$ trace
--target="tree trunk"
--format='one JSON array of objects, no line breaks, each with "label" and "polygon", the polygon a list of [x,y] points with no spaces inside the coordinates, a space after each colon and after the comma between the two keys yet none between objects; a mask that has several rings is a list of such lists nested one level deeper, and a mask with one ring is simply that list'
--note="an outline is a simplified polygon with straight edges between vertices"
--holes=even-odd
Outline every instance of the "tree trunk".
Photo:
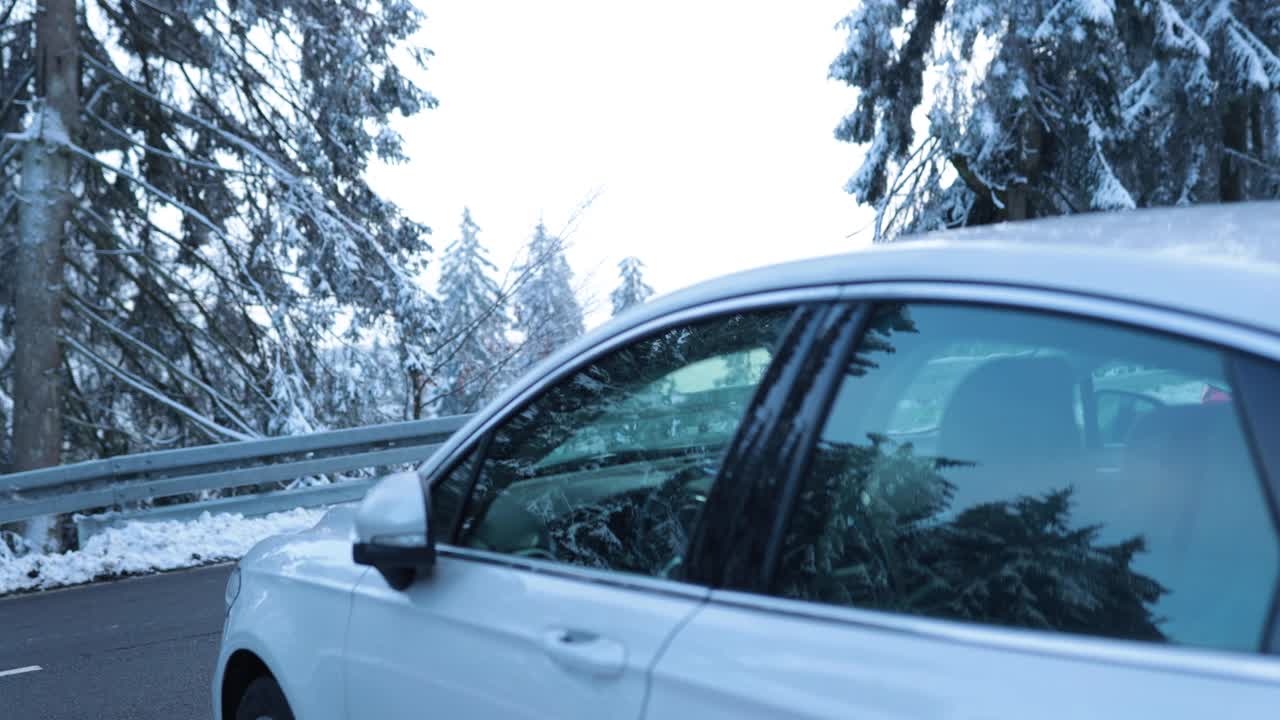
[{"label": "tree trunk", "polygon": [[[1032,217],[1031,198],[1032,190],[1039,181],[1043,135],[1041,124],[1032,107],[1034,100],[1028,99],[1018,124],[1019,135],[1017,139],[1019,150],[1017,169],[1023,180],[1011,183],[1004,194],[1004,219],[1008,221],[1022,221]],[[1029,99],[1037,96],[1035,65],[1030,46],[1022,36],[1012,32],[1009,42],[1009,56],[1022,67],[1029,89]]]},{"label": "tree trunk", "polygon": [[1038,184],[1040,177],[1043,130],[1037,117],[1029,110],[1024,113],[1021,124],[1022,130],[1020,141],[1021,155],[1018,168],[1023,180],[1010,185],[1007,191],[1005,201],[1005,216],[1008,221],[1020,221],[1029,219],[1034,216],[1031,204],[1032,188]]},{"label": "tree trunk", "polygon": [[411,419],[416,420],[421,419],[423,411],[423,398],[426,384],[421,372],[416,370],[412,370],[408,372],[409,384],[409,415]]},{"label": "tree trunk", "polygon": [[[60,332],[63,276],[62,247],[71,205],[71,154],[66,147],[79,121],[79,90],[77,16],[74,0],[45,0],[37,19],[37,98],[23,156],[21,180],[15,292],[13,460],[15,472],[56,465],[61,461],[62,427]],[[60,549],[56,517],[31,520],[23,531],[28,541],[42,549]]]},{"label": "tree trunk", "polygon": [[1247,98],[1235,98],[1228,103],[1223,121],[1223,131],[1224,151],[1221,161],[1219,179],[1220,201],[1225,202],[1239,202],[1246,199],[1247,191],[1246,187],[1247,173],[1246,163],[1240,157],[1225,151],[1234,151],[1243,155],[1248,153],[1249,135],[1248,131],[1250,103]]}]

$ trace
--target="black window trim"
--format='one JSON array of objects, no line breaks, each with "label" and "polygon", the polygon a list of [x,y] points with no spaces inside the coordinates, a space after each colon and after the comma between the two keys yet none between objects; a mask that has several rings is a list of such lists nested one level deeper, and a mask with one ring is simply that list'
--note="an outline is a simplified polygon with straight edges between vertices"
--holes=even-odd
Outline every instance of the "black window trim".
[{"label": "black window trim", "polygon": [[[848,360],[867,332],[873,307],[872,303],[842,303],[832,307],[823,322],[828,325],[828,333],[818,340],[826,345],[815,344],[810,349],[811,362],[818,363],[815,381],[803,399],[804,409],[801,414],[806,418],[804,434],[797,442],[791,460],[781,462],[789,471],[780,488],[782,493],[775,511],[778,516],[773,523],[765,557],[766,574],[761,578],[765,588],[771,587],[778,563],[781,545],[798,492],[808,471],[810,461],[844,375]],[[826,358],[819,356],[819,350],[827,346],[831,351]],[[799,392],[799,386],[791,389],[792,394]]]},{"label": "black window trim", "polygon": [[701,522],[689,555],[706,564],[697,572],[715,587],[766,593],[789,513],[781,509],[794,498],[831,401],[830,396],[844,369],[824,358],[832,354],[846,356],[866,326],[866,304],[838,301],[815,307],[810,322],[796,333],[796,353],[785,365],[771,366],[770,372],[788,379],[760,385],[764,391],[751,412],[759,414],[758,433],[735,444],[723,463],[716,487],[722,490],[714,506],[725,513],[722,526],[712,529]]},{"label": "black window trim", "polygon": [[808,356],[808,350],[819,322],[829,311],[825,302],[800,305],[777,342],[789,352],[775,354],[748,407],[721,464],[709,495],[691,535],[683,575],[691,581],[714,586],[721,585],[729,568],[741,558],[750,556],[756,536],[751,530],[761,522],[767,524],[773,521],[773,507],[756,496],[768,496],[767,482],[762,482],[757,463],[762,459],[762,444],[777,432],[777,426],[783,418],[781,403],[791,396],[791,388]]},{"label": "black window trim", "polygon": [[[463,522],[471,505],[475,490],[490,444],[493,435],[492,431],[485,431],[476,442],[466,446],[469,450],[463,452],[456,462],[452,464],[451,469],[439,475],[441,480],[469,461],[474,461],[474,465],[471,469],[462,501],[451,525],[447,545],[455,544]],[[434,490],[434,482],[430,489]]]}]

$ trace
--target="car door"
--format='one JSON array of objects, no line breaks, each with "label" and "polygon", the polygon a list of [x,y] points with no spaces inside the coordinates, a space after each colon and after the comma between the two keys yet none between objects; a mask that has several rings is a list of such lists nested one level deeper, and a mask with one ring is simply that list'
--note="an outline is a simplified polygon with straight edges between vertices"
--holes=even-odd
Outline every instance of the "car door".
[{"label": "car door", "polygon": [[[812,427],[808,457],[773,495],[777,522],[761,525],[751,560],[726,562],[723,583],[675,637],[654,668],[647,718],[939,718],[1264,717],[1280,703],[1280,660],[1275,659],[1274,614],[1279,555],[1272,476],[1261,458],[1275,455],[1277,365],[1273,359],[1249,356],[1182,334],[1215,329],[1177,316],[1090,302],[1091,317],[1066,313],[1082,306],[1061,295],[973,288],[975,300],[989,294],[997,302],[876,302],[854,351],[838,360],[839,376]],[[1142,409],[1126,431],[1114,429],[1118,387]],[[1252,347],[1277,345],[1276,339],[1251,334]],[[1216,329],[1217,338],[1228,338],[1239,329]]]},{"label": "car door", "polygon": [[501,412],[432,481],[432,524],[439,543],[435,572],[402,592],[391,589],[377,573],[368,573],[355,590],[346,647],[347,716],[354,718],[639,718],[642,712],[649,669],[674,630],[705,600],[708,590],[684,563],[687,545],[715,483],[720,465],[760,387],[776,383],[772,368],[798,352],[798,337],[813,312],[785,305],[656,324],[638,337],[592,357]]}]

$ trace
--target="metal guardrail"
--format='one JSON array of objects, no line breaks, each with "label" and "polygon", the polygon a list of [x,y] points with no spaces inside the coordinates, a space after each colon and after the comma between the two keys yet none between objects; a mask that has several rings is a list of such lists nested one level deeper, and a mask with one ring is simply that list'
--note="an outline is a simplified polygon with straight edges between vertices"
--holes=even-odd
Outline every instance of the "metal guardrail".
[{"label": "metal guardrail", "polygon": [[77,515],[76,521],[82,540],[103,527],[126,520],[188,519],[207,511],[260,515],[292,508],[320,506],[358,500],[373,482],[369,479],[344,481],[298,489],[273,491],[146,508],[129,508],[139,502],[211,490],[263,485],[368,468],[422,462],[470,417],[453,416],[437,419],[394,423],[343,430],[136,454],[0,476],[0,524],[46,515],[103,510],[101,514]]}]

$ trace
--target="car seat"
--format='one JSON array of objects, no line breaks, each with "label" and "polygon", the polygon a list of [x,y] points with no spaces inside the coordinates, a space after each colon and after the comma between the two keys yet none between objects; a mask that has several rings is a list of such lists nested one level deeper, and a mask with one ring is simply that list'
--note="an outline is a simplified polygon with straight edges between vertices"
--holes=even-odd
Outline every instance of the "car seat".
[{"label": "car seat", "polygon": [[1060,357],[1018,357],[991,360],[975,369],[960,383],[944,411],[939,427],[938,457],[966,464],[945,470],[945,475],[955,486],[951,509],[958,512],[979,503],[1014,500],[1022,496],[1040,496],[1071,484],[1076,474],[1083,471],[1081,432],[1075,418],[1075,376],[1069,364]]}]

